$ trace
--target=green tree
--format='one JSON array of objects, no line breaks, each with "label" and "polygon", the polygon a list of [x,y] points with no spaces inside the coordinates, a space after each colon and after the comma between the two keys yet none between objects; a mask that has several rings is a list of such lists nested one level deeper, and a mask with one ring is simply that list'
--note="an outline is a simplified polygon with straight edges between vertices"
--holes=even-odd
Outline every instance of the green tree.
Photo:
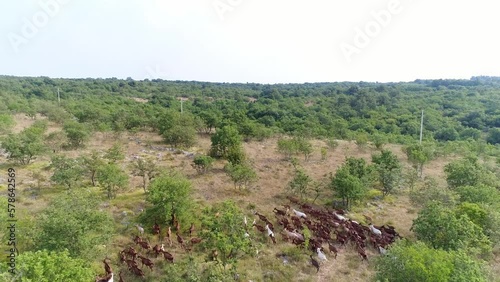
[{"label": "green tree", "polygon": [[465,202],[487,204],[494,205],[500,203],[500,193],[497,188],[489,186],[482,184],[474,186],[461,186],[453,190],[456,191],[460,197],[460,201]]},{"label": "green tree", "polygon": [[22,164],[29,164],[33,160],[39,155],[43,154],[46,150],[43,137],[47,127],[46,124],[35,122],[33,125],[25,129],[21,132],[17,134],[9,134],[3,141],[1,145],[4,150],[8,153],[8,158],[17,161]]},{"label": "green tree", "polygon": [[378,173],[378,179],[384,196],[392,192],[399,187],[401,180],[401,165],[396,155],[388,150],[382,150],[381,154],[372,155],[372,161],[375,165]]},{"label": "green tree", "polygon": [[197,171],[199,173],[205,173],[211,169],[215,160],[212,157],[203,155],[197,155],[193,160],[193,166]]},{"label": "green tree", "polygon": [[202,230],[199,236],[203,239],[201,247],[207,250],[217,250],[219,259],[225,268],[229,264],[236,264],[242,254],[249,254],[250,250],[250,240],[243,235],[246,233],[243,221],[243,213],[234,202],[226,201],[204,209],[202,215]]},{"label": "green tree", "polygon": [[299,151],[298,144],[292,139],[279,139],[277,142],[277,148],[278,152],[284,155],[287,160],[290,160],[292,156],[298,152]]},{"label": "green tree", "polygon": [[90,177],[92,185],[92,186],[96,187],[96,178],[98,170],[104,165],[105,165],[105,162],[98,151],[94,150],[92,150],[90,154],[82,157],[82,163],[83,167],[86,171]]},{"label": "green tree", "polygon": [[462,186],[476,186],[482,184],[494,186],[496,185],[496,177],[487,171],[483,166],[479,164],[478,159],[474,157],[470,157],[459,160],[453,161],[446,165],[444,170],[446,175],[446,178],[448,185],[451,189],[455,189]]},{"label": "green tree", "polygon": [[82,163],[82,160],[78,158],[70,158],[63,155],[56,155],[51,158],[51,162],[50,167],[54,170],[53,174],[50,179],[54,182],[59,185],[63,185],[70,189],[81,184],[85,171],[85,169]]},{"label": "green tree", "polygon": [[104,155],[104,159],[105,158],[109,160],[109,163],[116,163],[119,161],[124,160],[125,157],[122,146],[120,144],[116,143],[112,145],[112,147],[108,149]]},{"label": "green tree", "polygon": [[465,215],[474,223],[483,229],[483,231],[487,228],[488,212],[479,205],[475,203],[462,202],[461,204],[457,206],[455,212],[458,217]]},{"label": "green tree", "polygon": [[230,162],[224,166],[224,168],[227,174],[233,182],[236,188],[244,188],[242,187],[248,188],[249,184],[257,180],[257,175],[253,168],[247,163],[234,164]]},{"label": "green tree", "polygon": [[195,144],[196,138],[196,129],[192,126],[176,125],[164,131],[163,131],[162,135],[165,142],[173,147],[181,146],[187,148],[191,147]]},{"label": "green tree", "polygon": [[301,169],[296,169],[294,178],[288,183],[288,190],[297,195],[298,194],[302,198],[307,194],[312,183],[312,179]]},{"label": "green tree", "polygon": [[304,155],[304,160],[307,161],[308,161],[310,157],[313,152],[313,148],[311,143],[307,140],[304,138],[296,138],[296,142],[298,143],[298,151]]},{"label": "green tree", "polygon": [[66,134],[62,131],[56,131],[49,133],[45,138],[45,143],[48,147],[54,153],[58,153],[68,141]]},{"label": "green tree", "polygon": [[84,142],[88,140],[90,137],[90,132],[87,126],[84,124],[74,121],[71,120],[64,123],[63,130],[65,132],[68,139],[69,143],[68,145],[73,148],[77,148],[83,146]]},{"label": "green tree", "polygon": [[211,157],[218,158],[222,158],[226,159],[229,155],[231,151],[235,151],[240,150],[241,146],[242,146],[241,141],[241,137],[238,132],[235,126],[224,126],[215,133],[211,138],[211,148],[209,154]]},{"label": "green tree", "polygon": [[423,173],[423,168],[424,164],[431,160],[432,156],[432,154],[431,149],[426,149],[427,146],[425,147],[419,144],[414,144],[404,148],[404,150],[406,154],[408,159],[418,173],[418,177],[422,177]]},{"label": "green tree", "polygon": [[327,159],[328,149],[329,148],[323,147],[320,150],[321,157],[321,161],[325,161]]},{"label": "green tree", "polygon": [[132,173],[133,175],[142,177],[143,181],[143,186],[144,192],[146,192],[147,187],[147,183],[148,179],[151,182],[155,176],[156,177],[159,173],[159,169],[155,161],[151,158],[147,157],[148,158],[144,158],[140,157],[142,158],[137,158],[132,164]]},{"label": "green tree", "polygon": [[500,142],[500,128],[494,128],[490,129],[487,139],[487,142],[491,144],[499,144]]},{"label": "green tree", "polygon": [[152,223],[154,219],[158,219],[158,222],[167,223],[174,214],[182,225],[180,226],[186,225],[190,219],[189,215],[193,207],[193,203],[191,196],[192,185],[190,181],[183,176],[177,173],[170,174],[163,174],[157,177],[151,182],[146,196],[146,200],[149,204],[141,220],[146,223],[147,222]]},{"label": "green tree", "polygon": [[73,190],[68,193],[61,195],[53,199],[46,209],[42,212],[37,220],[38,227],[40,231],[36,234],[35,245],[38,250],[61,251],[67,249],[72,257],[90,258],[94,259],[96,254],[98,245],[107,244],[112,235],[113,229],[113,220],[109,214],[96,208],[100,205],[95,194],[81,190]]},{"label": "green tree", "polygon": [[443,250],[435,249],[427,247],[424,243],[418,241],[414,243],[402,240],[391,245],[386,255],[377,258],[376,263],[376,268],[377,272],[376,277],[377,281],[411,282],[432,281],[432,282],[447,281],[478,281],[487,281],[484,265],[461,252],[447,252]]},{"label": "green tree", "polygon": [[372,141],[375,146],[378,150],[382,149],[383,146],[387,143],[388,143],[388,139],[385,135],[379,134],[374,134],[372,137]]},{"label": "green tree", "polygon": [[409,196],[412,203],[413,204],[420,207],[423,207],[427,205],[431,202],[438,202],[447,207],[454,207],[458,200],[458,195],[456,192],[446,188],[447,187],[440,187],[435,179],[430,177],[426,177],[423,186],[418,189],[415,189],[410,192]]},{"label": "green tree", "polygon": [[118,191],[125,189],[127,187],[129,179],[127,174],[117,165],[113,163],[105,164],[99,167],[97,171],[97,179],[100,185],[105,191],[107,195],[108,199],[116,197]]},{"label": "green tree", "polygon": [[10,130],[14,125],[15,123],[11,115],[7,114],[0,114],[0,134],[4,134],[10,131]]},{"label": "green tree", "polygon": [[35,252],[31,251],[23,252],[19,255],[17,263],[17,270],[20,275],[17,281],[24,282],[36,281],[39,282],[66,281],[84,282],[94,280],[94,274],[88,263],[82,259],[70,257],[68,250],[58,251],[54,251],[40,250]]},{"label": "green tree", "polygon": [[412,229],[418,239],[430,245],[435,248],[440,248],[446,250],[458,250],[462,249],[472,253],[487,255],[491,252],[491,243],[482,231],[480,227],[475,224],[469,219],[467,215],[459,215],[449,208],[443,206],[436,202],[431,202],[419,212],[418,216],[413,222]]},{"label": "green tree", "polygon": [[335,192],[338,197],[342,198],[343,204],[344,207],[349,208],[352,202],[357,200],[361,200],[364,196],[366,192],[366,189],[362,180],[358,177],[350,173],[349,167],[345,164],[337,170],[334,177],[331,178],[330,188]]}]

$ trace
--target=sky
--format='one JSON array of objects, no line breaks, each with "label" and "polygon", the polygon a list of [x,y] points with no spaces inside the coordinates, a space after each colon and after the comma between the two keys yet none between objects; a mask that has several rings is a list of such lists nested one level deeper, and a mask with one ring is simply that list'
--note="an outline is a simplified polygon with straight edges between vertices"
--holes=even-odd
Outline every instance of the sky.
[{"label": "sky", "polygon": [[0,75],[31,76],[46,76],[56,78],[118,78],[179,80],[221,82],[292,83],[350,81],[390,82],[411,81],[418,79],[466,79],[479,75],[500,76],[499,1],[403,0],[133,0],[30,0],[16,1],[0,0]]}]

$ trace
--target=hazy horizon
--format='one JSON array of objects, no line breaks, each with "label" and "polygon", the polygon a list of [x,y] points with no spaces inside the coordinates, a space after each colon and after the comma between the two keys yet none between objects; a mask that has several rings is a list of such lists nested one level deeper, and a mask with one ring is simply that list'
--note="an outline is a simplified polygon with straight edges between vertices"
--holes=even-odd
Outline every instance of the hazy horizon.
[{"label": "hazy horizon", "polygon": [[275,84],[329,82],[409,82],[419,79],[469,79],[474,76],[500,76],[500,43],[495,37],[500,20],[495,14],[500,3],[483,0],[473,3],[459,3],[448,0],[438,2],[409,0],[362,1],[352,2],[317,0],[309,2],[276,0],[271,2],[262,0],[193,0],[189,2],[169,0],[122,1],[112,0],[93,0],[82,2],[71,0],[28,0],[30,1],[2,3],[0,15],[0,62],[0,75],[63,78],[132,78],[136,80],[152,79],[225,83],[250,83]]}]

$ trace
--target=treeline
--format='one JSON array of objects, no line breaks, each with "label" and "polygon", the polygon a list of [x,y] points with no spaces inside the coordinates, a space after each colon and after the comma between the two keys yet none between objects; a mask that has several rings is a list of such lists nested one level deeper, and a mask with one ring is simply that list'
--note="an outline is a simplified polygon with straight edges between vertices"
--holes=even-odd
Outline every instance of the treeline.
[{"label": "treeline", "polygon": [[[103,131],[139,130],[143,128],[161,129],[158,124],[168,111],[180,112],[182,96],[182,110],[187,115],[192,115],[192,128],[201,132],[210,132],[225,125],[235,125],[246,138],[264,138],[274,133],[282,133],[312,137],[323,137],[345,139],[369,138],[371,142],[377,136],[383,135],[389,142],[408,143],[419,138],[421,110],[424,110],[424,139],[428,141],[455,141],[486,142],[490,144],[500,144],[500,86],[496,77],[475,77],[470,80],[418,80],[408,83],[374,83],[358,82],[287,84],[268,85],[252,83],[240,84],[153,80],[136,81],[131,79],[53,79],[45,77],[32,78],[1,76],[0,81],[1,113],[25,112],[30,115],[40,113],[61,123],[71,118],[86,124],[94,130]],[[137,98],[144,99],[140,104]],[[60,98],[58,103],[58,89]]]}]

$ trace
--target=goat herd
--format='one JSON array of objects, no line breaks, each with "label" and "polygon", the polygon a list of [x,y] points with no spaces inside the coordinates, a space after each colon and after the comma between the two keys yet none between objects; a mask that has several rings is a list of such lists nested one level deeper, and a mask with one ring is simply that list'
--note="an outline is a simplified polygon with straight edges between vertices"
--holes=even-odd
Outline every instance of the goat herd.
[{"label": "goat herd", "polygon": [[[290,242],[300,247],[308,246],[313,253],[310,257],[311,263],[318,273],[321,264],[313,257],[314,252],[320,261],[326,261],[327,259],[323,245],[327,243],[329,252],[336,258],[340,247],[350,244],[355,248],[362,260],[368,260],[366,252],[367,246],[371,246],[381,254],[385,254],[387,248],[399,235],[391,225],[375,226],[371,223],[372,219],[365,215],[368,225],[364,225],[356,221],[347,218],[344,210],[332,210],[315,207],[306,203],[302,203],[294,197],[288,197],[290,204],[300,207],[301,211],[292,208],[287,204],[283,205],[284,209],[279,209],[275,207],[273,211],[277,220],[276,223],[282,227],[280,232],[284,242]],[[139,266],[136,260],[140,260],[142,267],[146,266],[153,270],[153,264],[151,251],[156,259],[161,254],[166,261],[173,263],[174,259],[173,255],[164,249],[165,245],[162,243],[160,226],[155,222],[152,228],[152,233],[158,236],[161,244],[157,244],[153,247],[143,238],[139,236],[144,234],[144,229],[136,224],[139,233],[134,239],[135,244],[145,251],[149,258],[138,253],[132,245],[119,252],[120,262],[127,265],[129,271],[139,277],[145,277],[144,271]],[[267,235],[272,242],[276,244],[275,228],[271,221],[264,215],[258,212],[253,213],[259,218],[254,219],[251,228],[255,227],[260,232]],[[189,229],[190,245],[180,236],[180,226],[175,216],[172,214],[172,220],[176,233],[176,241],[184,249],[189,251],[193,245],[201,242],[201,238],[193,237],[195,229],[194,223]],[[106,277],[96,277],[96,282],[113,282],[113,272],[106,259],[103,261]],[[164,239],[172,248],[173,240],[171,227],[168,226]],[[247,231],[243,236],[250,237],[248,230],[249,226],[246,216],[243,223]],[[212,250],[211,257],[217,261],[217,250]],[[120,271],[118,281],[123,282],[122,276]],[[309,232],[304,231],[307,227]]]}]

